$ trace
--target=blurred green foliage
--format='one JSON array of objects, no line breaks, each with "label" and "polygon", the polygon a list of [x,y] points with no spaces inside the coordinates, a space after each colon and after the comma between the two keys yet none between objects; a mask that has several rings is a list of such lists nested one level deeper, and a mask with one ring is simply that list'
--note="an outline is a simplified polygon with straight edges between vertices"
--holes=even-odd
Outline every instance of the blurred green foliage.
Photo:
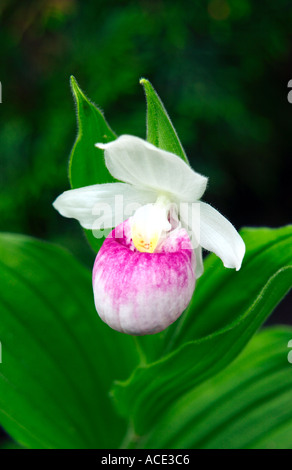
[{"label": "blurred green foliage", "polygon": [[287,84],[292,75],[290,68],[292,50],[291,31],[292,9],[289,0],[275,2],[245,0],[175,1],[113,1],[83,2],[75,0],[56,0],[30,1],[2,0],[0,8],[1,21],[0,43],[2,95],[0,137],[1,159],[1,196],[0,200],[1,230],[22,232],[63,243],[78,254],[86,254],[90,263],[93,258],[78,235],[79,228],[75,221],[64,220],[53,210],[51,203],[58,194],[69,187],[67,176],[68,159],[76,134],[74,106],[69,86],[69,76],[73,73],[88,96],[104,110],[109,123],[117,134],[130,133],[145,137],[145,104],[139,78],[144,75],[152,82],[167,107],[182,143],[194,168],[211,178],[206,199],[237,225],[262,225],[279,226],[288,222],[287,203],[289,193],[288,164],[292,140],[291,127],[292,106],[287,101]]}]

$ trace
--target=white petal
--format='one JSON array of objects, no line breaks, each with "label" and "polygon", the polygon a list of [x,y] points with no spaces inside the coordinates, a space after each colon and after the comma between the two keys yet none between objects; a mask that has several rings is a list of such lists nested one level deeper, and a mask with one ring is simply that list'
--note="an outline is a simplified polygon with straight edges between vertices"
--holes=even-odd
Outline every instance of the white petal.
[{"label": "white petal", "polygon": [[202,250],[201,246],[198,246],[198,247],[194,249],[196,262],[195,275],[196,279],[197,279],[203,274],[204,270],[203,260],[202,255]]},{"label": "white petal", "polygon": [[197,267],[198,271],[197,276],[202,274],[202,270],[203,266],[199,251],[199,245],[208,250],[215,253],[222,260],[225,267],[240,269],[245,250],[245,245],[242,239],[236,230],[230,222],[210,205],[201,202],[190,204],[180,204],[180,216],[183,226],[187,227],[193,232],[191,237],[198,263]]},{"label": "white petal", "polygon": [[202,255],[202,248],[199,243],[200,239],[200,211],[201,205],[200,201],[195,203],[181,203],[179,207],[179,216],[182,227],[188,231],[191,242],[194,249],[196,261],[196,265],[195,274],[197,279],[203,274],[204,270],[203,260]]},{"label": "white petal", "polygon": [[225,267],[239,270],[245,253],[245,245],[241,237],[233,226],[228,220],[212,207],[206,203],[200,202],[200,245],[204,248],[215,253],[222,260]]},{"label": "white petal", "polygon": [[121,183],[109,183],[107,184],[95,185],[66,191],[59,196],[53,203],[54,208],[63,216],[77,219],[84,228],[98,230],[102,228],[111,228],[117,226],[126,219],[130,217],[137,208],[148,203],[156,202],[157,193],[145,190],[140,190],[130,185]]},{"label": "white petal", "polygon": [[140,187],[149,188],[172,195],[174,199],[186,201],[193,201],[199,199],[205,191],[207,182],[207,178],[195,172],[179,157],[169,152],[160,149],[140,138],[128,135],[123,135],[114,141],[106,144],[96,144],[97,147],[105,150],[105,157],[106,165],[112,175],[117,179],[134,185]]}]

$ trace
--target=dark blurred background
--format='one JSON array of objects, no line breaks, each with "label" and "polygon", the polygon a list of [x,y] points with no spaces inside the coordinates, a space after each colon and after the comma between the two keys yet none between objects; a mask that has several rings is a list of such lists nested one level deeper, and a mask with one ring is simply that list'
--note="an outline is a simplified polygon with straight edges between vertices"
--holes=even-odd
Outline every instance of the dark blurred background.
[{"label": "dark blurred background", "polygon": [[[0,80],[2,84],[2,103],[0,107],[0,188],[0,230],[27,234],[62,244],[89,266],[93,263],[94,256],[87,244],[77,222],[60,217],[51,205],[56,196],[68,188],[67,167],[70,151],[76,135],[75,113],[68,77],[73,74],[86,94],[104,111],[107,119],[117,134],[129,133],[145,138],[145,102],[139,78],[143,76],[150,80],[167,108],[193,167],[210,178],[205,200],[215,206],[239,228],[243,226],[265,226],[276,227],[291,222],[290,216],[292,127],[292,105],[288,101],[288,82],[292,77],[292,6],[290,0],[266,1],[236,0],[183,1],[171,0],[99,1],[58,0],[28,1],[0,0]],[[289,298],[285,299],[269,322],[291,322]]]}]

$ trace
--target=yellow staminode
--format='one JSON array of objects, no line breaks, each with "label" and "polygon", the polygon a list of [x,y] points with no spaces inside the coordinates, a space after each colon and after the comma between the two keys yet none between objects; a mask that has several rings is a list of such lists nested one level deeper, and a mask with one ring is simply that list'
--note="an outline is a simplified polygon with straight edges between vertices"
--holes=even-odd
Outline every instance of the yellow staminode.
[{"label": "yellow staminode", "polygon": [[135,247],[138,251],[152,253],[154,252],[160,240],[166,231],[170,230],[171,226],[167,219],[167,211],[161,204],[148,204],[143,206],[137,210],[132,218],[131,229],[132,240]]},{"label": "yellow staminode", "polygon": [[141,231],[137,225],[133,225],[132,230],[132,240],[135,246],[138,251],[143,252],[153,253],[158,243],[160,236],[157,232],[153,234],[150,238],[147,234],[142,235]]}]

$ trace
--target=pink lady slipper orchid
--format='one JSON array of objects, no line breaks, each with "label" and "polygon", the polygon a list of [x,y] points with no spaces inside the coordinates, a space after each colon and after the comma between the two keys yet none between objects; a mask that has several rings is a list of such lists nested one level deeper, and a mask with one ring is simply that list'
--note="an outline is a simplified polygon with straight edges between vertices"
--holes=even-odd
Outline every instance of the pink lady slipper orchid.
[{"label": "pink lady slipper orchid", "polygon": [[93,288],[96,309],[103,321],[118,331],[134,335],[142,335],[160,332],[176,320],[189,304],[195,287],[196,279],[203,273],[202,247],[213,252],[221,258],[225,267],[240,269],[245,250],[244,242],[229,221],[208,204],[199,201],[206,189],[207,178],[195,172],[179,157],[134,136],[125,135],[110,143],[95,145],[105,151],[105,163],[112,176],[125,183],[99,184],[83,188],[66,191],[55,200],[54,206],[63,216],[76,218],[85,229],[101,229],[97,214],[103,211],[102,228],[115,228],[105,240],[96,258],[93,270]]}]

